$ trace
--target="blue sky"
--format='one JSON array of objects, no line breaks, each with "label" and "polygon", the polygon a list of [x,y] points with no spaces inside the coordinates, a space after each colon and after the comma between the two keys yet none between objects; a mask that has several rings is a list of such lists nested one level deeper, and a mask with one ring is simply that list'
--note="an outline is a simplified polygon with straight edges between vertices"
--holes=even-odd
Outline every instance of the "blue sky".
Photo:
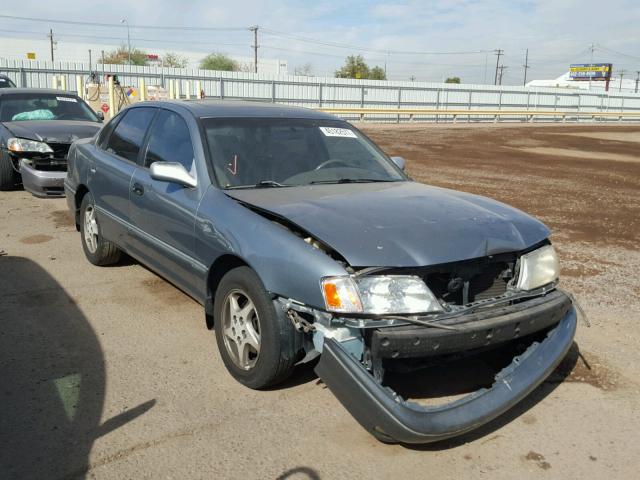
[{"label": "blue sky", "polygon": [[[590,58],[589,44],[596,43],[594,61],[607,61],[632,73],[640,68],[640,0],[503,0],[343,1],[239,0],[232,2],[197,0],[181,2],[165,0],[112,0],[108,2],[48,1],[21,0],[9,13],[3,8],[0,13],[29,17],[118,24],[124,15],[131,26],[132,44],[148,51],[180,50],[192,52],[192,60],[212,50],[250,57],[251,33],[241,28],[256,24],[264,28],[260,35],[260,56],[287,59],[290,70],[309,62],[315,74],[331,74],[348,54],[361,54],[372,64],[386,65],[390,79],[406,79],[412,75],[421,80],[437,81],[447,76],[458,75],[467,83],[492,82],[496,59],[492,51],[499,48],[504,50],[505,83],[516,84],[522,81],[525,49],[529,49],[531,67],[528,78],[554,78],[566,71],[569,63],[588,62]],[[20,38],[42,38],[51,26],[61,43],[98,43],[113,46],[127,39],[124,26],[108,28],[0,19],[0,34]],[[238,27],[238,31],[177,31],[137,28],[136,25],[217,27]],[[397,53],[406,52],[451,52],[447,54],[419,54]],[[0,55],[6,55],[11,45],[4,42]],[[325,45],[304,41],[301,37],[318,40]]]}]

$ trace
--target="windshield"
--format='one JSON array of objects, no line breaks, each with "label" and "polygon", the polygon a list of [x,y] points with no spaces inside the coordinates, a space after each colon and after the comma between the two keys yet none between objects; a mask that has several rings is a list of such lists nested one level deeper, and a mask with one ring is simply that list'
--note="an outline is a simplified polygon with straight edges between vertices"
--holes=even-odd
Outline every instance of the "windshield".
[{"label": "windshield", "polygon": [[222,188],[246,188],[268,186],[294,186],[325,183],[404,181],[406,177],[372,142],[346,122],[325,120],[258,118],[238,118],[234,119],[204,119],[204,125],[216,177]]},{"label": "windshield", "polygon": [[35,120],[74,120],[99,122],[98,118],[85,102],[74,96],[66,94],[50,94],[31,93],[25,94],[3,95],[0,99],[0,122]]},{"label": "windshield", "polygon": [[0,76],[0,88],[15,88],[16,86],[9,78],[4,76]]}]

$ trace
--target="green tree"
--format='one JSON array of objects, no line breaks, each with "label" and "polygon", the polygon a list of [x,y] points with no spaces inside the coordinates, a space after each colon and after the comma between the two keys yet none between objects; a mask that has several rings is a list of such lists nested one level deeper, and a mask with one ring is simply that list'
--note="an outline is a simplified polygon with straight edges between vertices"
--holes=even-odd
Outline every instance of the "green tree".
[{"label": "green tree", "polygon": [[240,65],[234,60],[228,56],[220,53],[212,53],[203,58],[200,64],[200,68],[208,70],[231,71],[239,71]]},{"label": "green tree", "polygon": [[162,65],[167,67],[180,68],[184,68],[188,65],[188,60],[187,58],[172,52],[167,52],[162,58]]},{"label": "green tree", "polygon": [[148,63],[147,53],[139,49],[132,47],[130,54],[126,45],[122,45],[117,49],[107,53],[104,58],[104,64],[129,64],[141,66],[147,65]]},{"label": "green tree", "polygon": [[361,55],[353,56],[355,55],[351,55],[346,58],[345,65],[335,72],[335,78],[345,78],[364,79],[369,78],[369,68]]},{"label": "green tree", "polygon": [[450,77],[445,80],[445,83],[456,84],[460,84],[461,82],[461,81],[459,77]]},{"label": "green tree", "polygon": [[356,56],[352,55],[346,58],[345,63],[340,69],[335,72],[335,78],[342,78],[367,79],[386,80],[386,74],[383,68],[376,66],[370,69],[360,54]]},{"label": "green tree", "polygon": [[387,79],[385,70],[379,66],[375,66],[370,70],[369,79],[380,80],[385,80]]}]

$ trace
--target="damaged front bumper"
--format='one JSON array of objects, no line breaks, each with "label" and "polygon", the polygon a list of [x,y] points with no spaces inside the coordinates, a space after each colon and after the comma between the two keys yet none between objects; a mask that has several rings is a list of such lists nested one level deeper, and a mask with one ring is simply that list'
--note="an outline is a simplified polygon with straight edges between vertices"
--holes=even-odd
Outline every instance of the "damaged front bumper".
[{"label": "damaged front bumper", "polygon": [[[320,377],[353,416],[370,432],[382,441],[417,444],[433,442],[456,436],[477,428],[502,414],[530,393],[552,372],[564,357],[572,344],[576,328],[576,313],[573,306],[561,292],[557,292],[558,301],[562,300],[562,306],[551,307],[548,302],[545,315],[533,308],[512,313],[512,318],[498,329],[518,324],[522,326],[538,324],[532,331],[553,327],[542,341],[532,343],[526,351],[513,359],[509,365],[498,373],[492,386],[477,391],[461,399],[444,405],[427,407],[405,400],[392,390],[382,385],[354,355],[347,342],[343,342],[338,338],[324,338],[320,360],[315,370]],[[469,338],[488,327],[480,322],[466,324],[471,328],[457,334],[439,331],[440,341],[450,334]],[[456,340],[451,344],[457,347],[463,346]],[[467,348],[478,346],[471,343]],[[388,328],[389,333],[396,329]]]},{"label": "damaged front bumper", "polygon": [[22,178],[22,182],[25,190],[38,197],[59,197],[64,196],[64,182],[66,175],[66,171],[54,170],[39,170],[35,168],[25,159],[21,159],[19,163],[19,170]]}]

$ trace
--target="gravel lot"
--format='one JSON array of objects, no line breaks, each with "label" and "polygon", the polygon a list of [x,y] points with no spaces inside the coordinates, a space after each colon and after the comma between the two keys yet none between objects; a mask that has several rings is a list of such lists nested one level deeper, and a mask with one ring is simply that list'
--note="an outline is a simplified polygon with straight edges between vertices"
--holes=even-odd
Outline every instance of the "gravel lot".
[{"label": "gravel lot", "polygon": [[[301,368],[289,383],[267,392],[251,391],[232,380],[223,367],[212,334],[205,329],[203,309],[186,295],[132,260],[104,269],[87,263],[64,200],[40,200],[20,191],[0,193],[0,478],[7,478],[335,478],[636,478],[640,463],[640,351],[640,276],[640,126],[598,126],[422,125],[361,125],[388,153],[407,157],[409,173],[418,181],[495,197],[537,216],[550,226],[562,260],[564,288],[576,294],[592,326],[579,325],[576,343],[556,373],[515,409],[481,430],[447,442],[418,448],[380,444],[360,427],[308,368]],[[462,375],[447,379],[447,394],[465,391],[474,380]],[[442,381],[442,377],[427,376],[423,383]]]}]

